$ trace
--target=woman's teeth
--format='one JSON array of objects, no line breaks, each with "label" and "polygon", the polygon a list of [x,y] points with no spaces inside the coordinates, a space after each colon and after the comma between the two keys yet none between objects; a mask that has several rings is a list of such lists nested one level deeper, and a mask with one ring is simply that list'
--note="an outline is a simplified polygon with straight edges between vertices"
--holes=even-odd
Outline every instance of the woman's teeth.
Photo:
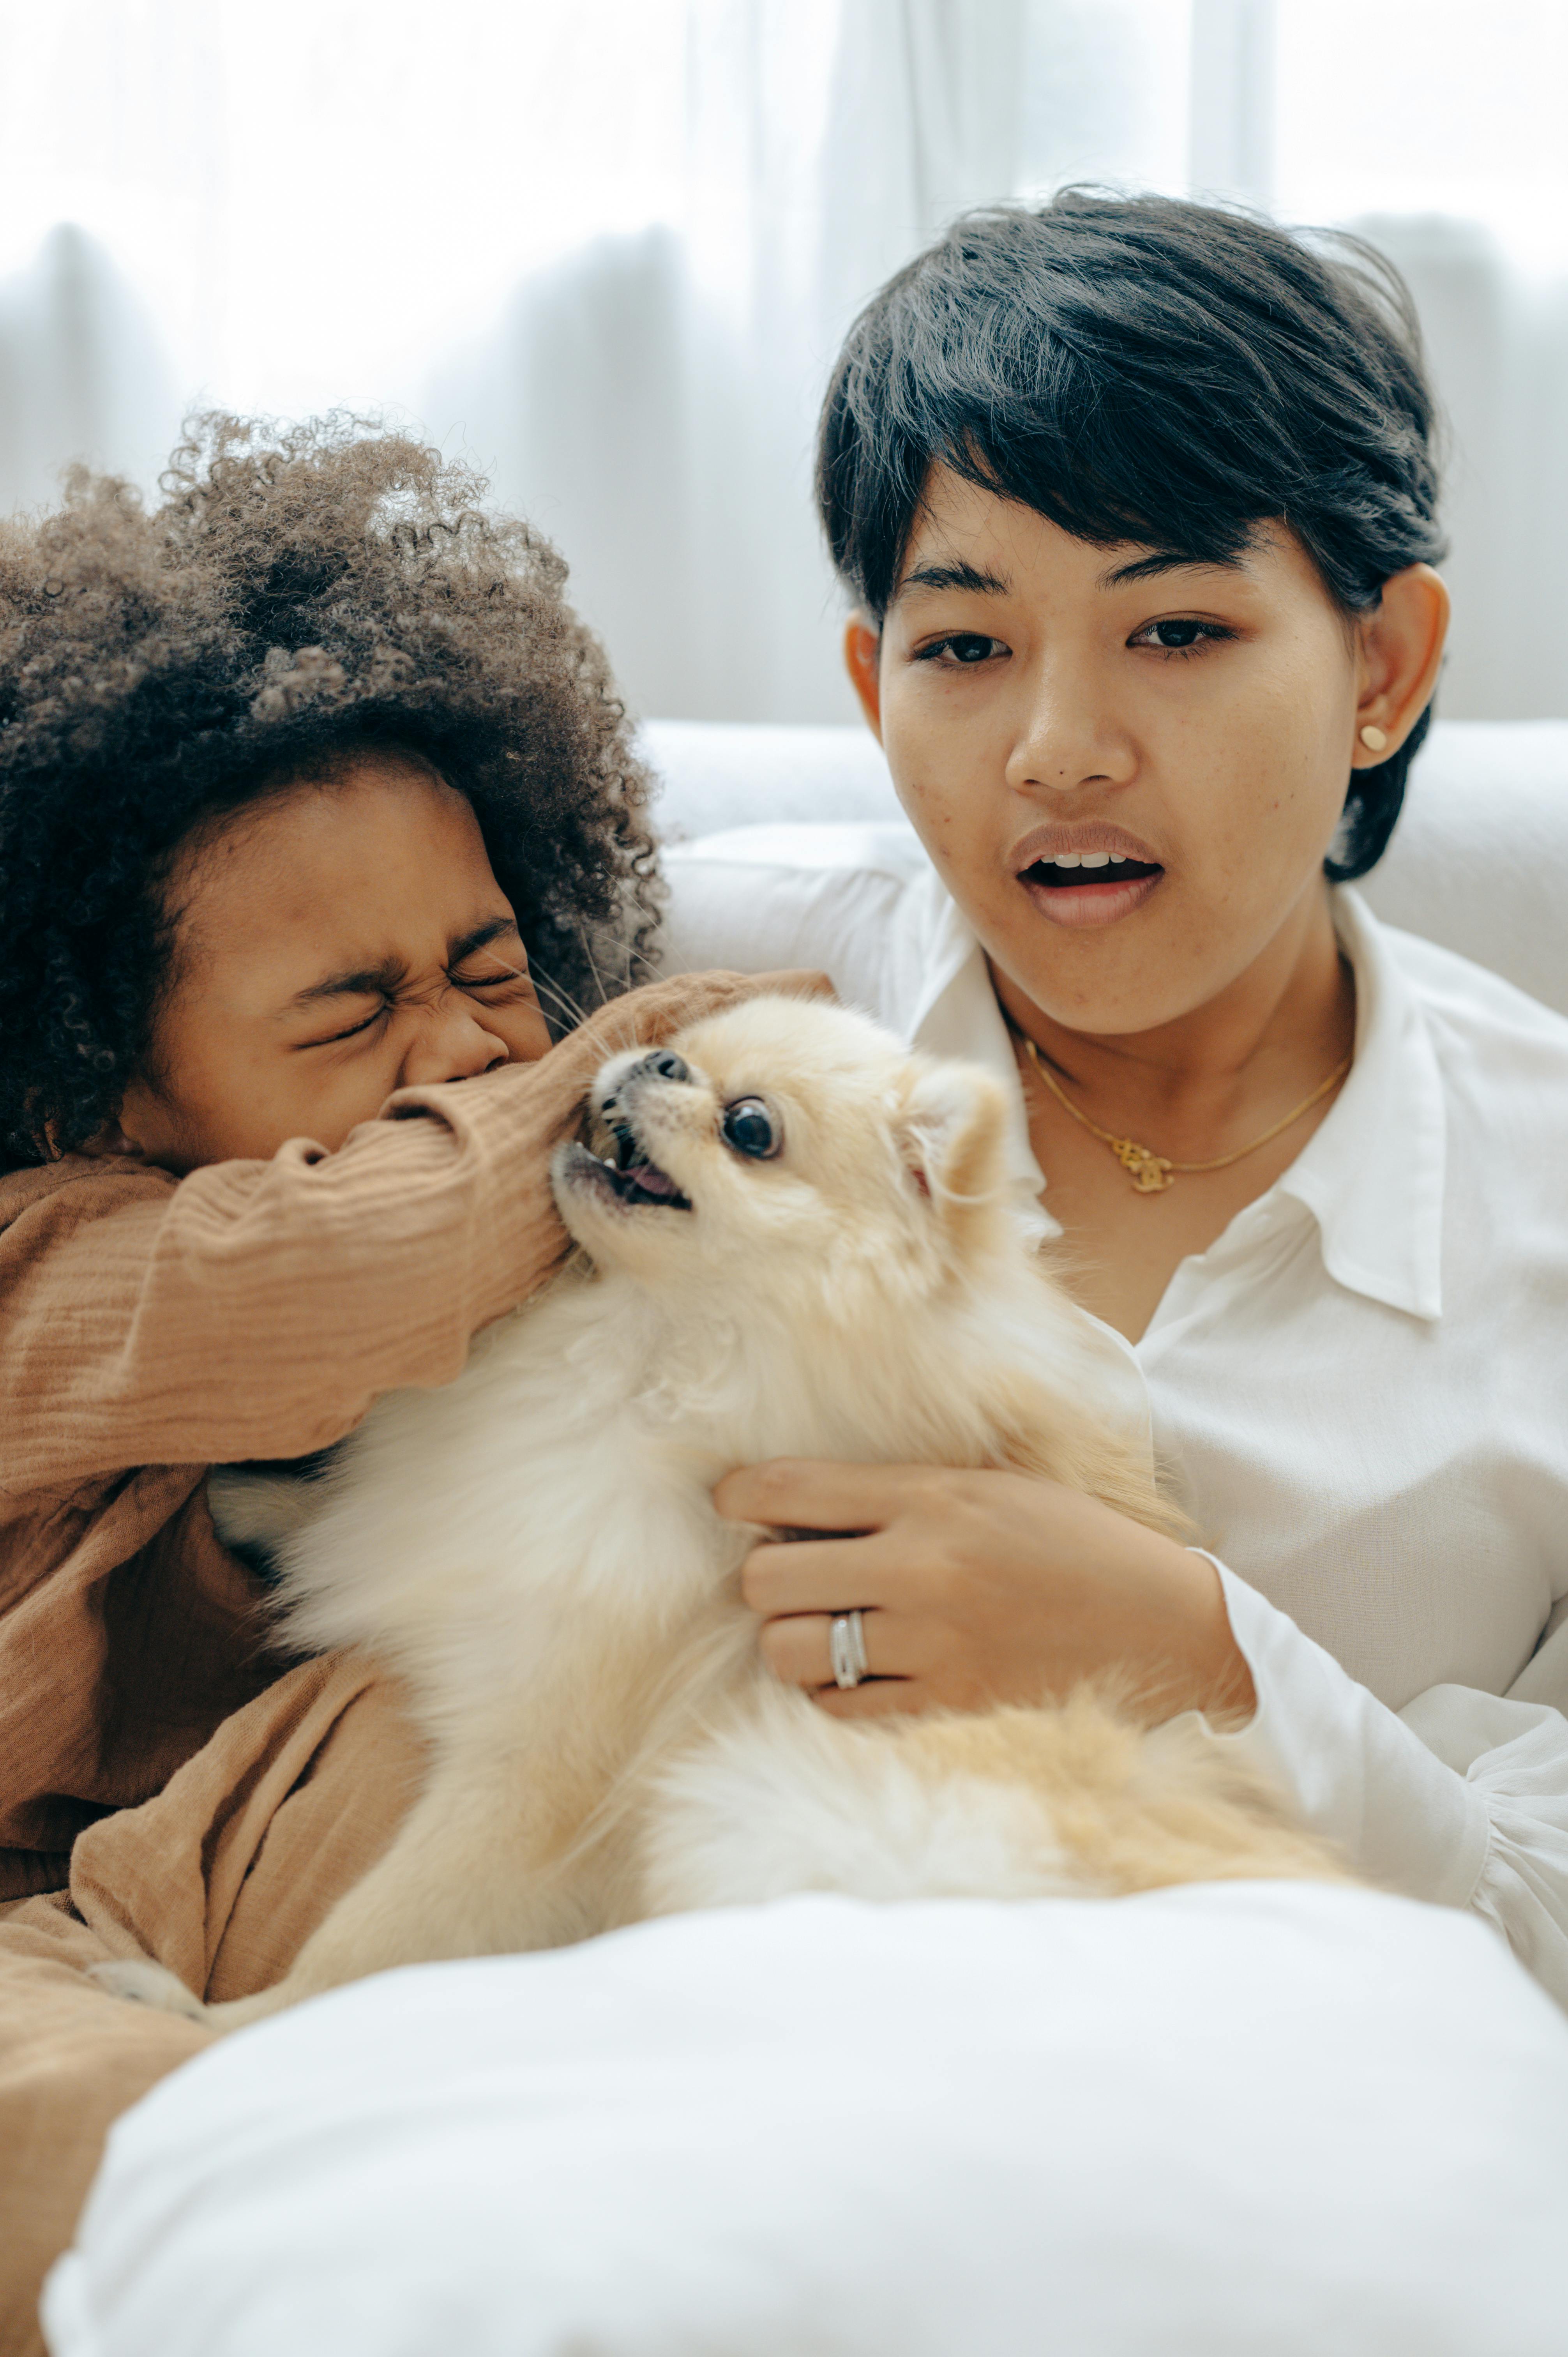
[{"label": "woman's teeth", "polygon": [[1072,885],[1121,885],[1159,875],[1162,871],[1157,863],[1101,851],[1061,854],[1037,858],[1023,874],[1023,879],[1046,889],[1065,888]]}]

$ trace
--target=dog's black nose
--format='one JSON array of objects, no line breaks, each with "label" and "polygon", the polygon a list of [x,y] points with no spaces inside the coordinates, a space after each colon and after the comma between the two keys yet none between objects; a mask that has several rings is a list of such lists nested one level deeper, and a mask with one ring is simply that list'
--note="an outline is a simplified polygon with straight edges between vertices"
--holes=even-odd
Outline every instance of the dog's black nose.
[{"label": "dog's black nose", "polygon": [[651,1051],[632,1067],[623,1078],[628,1081],[642,1078],[658,1078],[678,1082],[690,1081],[691,1076],[689,1068],[679,1055],[667,1049]]}]

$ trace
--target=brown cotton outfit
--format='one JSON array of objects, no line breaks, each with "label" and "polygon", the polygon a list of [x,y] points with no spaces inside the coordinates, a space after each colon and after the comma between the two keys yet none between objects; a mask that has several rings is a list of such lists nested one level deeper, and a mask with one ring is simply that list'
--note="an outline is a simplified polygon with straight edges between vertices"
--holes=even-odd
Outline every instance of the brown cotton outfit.
[{"label": "brown cotton outfit", "polygon": [[212,1462],[295,1458],[341,1438],[384,1390],[443,1384],[462,1370],[472,1334],[535,1291],[567,1248],[546,1180],[552,1149],[575,1125],[586,1082],[610,1048],[661,1037],[765,983],[714,975],[658,985],[616,1004],[541,1060],[456,1084],[402,1092],[337,1153],[295,1140],[269,1161],[219,1163],[180,1179],[133,1161],[75,1157],[0,1178],[0,2357],[36,2357],[40,2278],[68,2241],[114,2116],[209,2040],[200,2026],[111,1998],[83,1975],[91,1962],[142,1950],[214,1999],[250,1994],[280,1977],[317,1921],[384,1848],[418,1782],[419,1750],[389,1684],[358,1656],[291,1663],[270,1650],[256,1586],[218,1540],[206,1506],[205,1472]]}]

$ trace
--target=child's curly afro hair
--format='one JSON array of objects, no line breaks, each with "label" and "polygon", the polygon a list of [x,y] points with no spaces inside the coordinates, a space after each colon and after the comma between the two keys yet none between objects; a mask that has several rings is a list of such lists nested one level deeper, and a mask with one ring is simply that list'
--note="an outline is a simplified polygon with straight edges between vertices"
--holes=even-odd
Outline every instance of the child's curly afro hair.
[{"label": "child's curly afro hair", "polygon": [[564,601],[564,563],[523,524],[486,514],[483,480],[411,440],[339,416],[287,429],[220,414],[196,420],[163,479],[163,503],[150,513],[125,483],[74,472],[59,511],[0,524],[0,1151],[10,1163],[44,1160],[84,1144],[102,1127],[145,1055],[171,945],[161,893],[175,851],[194,828],[364,747],[406,751],[430,763],[470,801],[551,1006],[590,1005],[624,981],[656,918],[657,867],[643,816],[649,791],[601,649]]}]

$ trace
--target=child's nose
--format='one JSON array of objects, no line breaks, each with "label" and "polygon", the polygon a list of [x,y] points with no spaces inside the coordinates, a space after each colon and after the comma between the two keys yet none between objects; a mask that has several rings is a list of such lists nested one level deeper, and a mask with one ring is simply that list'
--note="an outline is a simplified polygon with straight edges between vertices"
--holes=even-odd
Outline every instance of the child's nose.
[{"label": "child's nose", "polygon": [[506,1044],[485,1028],[473,1004],[456,1000],[429,1012],[417,1029],[403,1065],[401,1085],[432,1085],[473,1077],[510,1060]]}]

